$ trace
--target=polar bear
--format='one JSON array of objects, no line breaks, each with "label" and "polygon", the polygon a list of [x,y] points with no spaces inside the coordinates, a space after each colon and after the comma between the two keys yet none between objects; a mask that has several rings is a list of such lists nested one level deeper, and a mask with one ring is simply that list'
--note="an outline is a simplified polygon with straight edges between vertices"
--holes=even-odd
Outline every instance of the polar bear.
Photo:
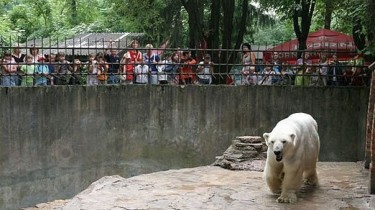
[{"label": "polar bear", "polygon": [[266,163],[264,173],[264,177],[268,186],[272,192],[277,194],[281,192],[281,195],[278,197],[277,202],[284,203],[295,203],[297,200],[296,192],[300,187],[303,180],[305,184],[316,186],[318,183],[318,179],[316,169],[316,165],[319,153],[320,143],[317,123],[311,115],[303,113],[295,113],[277,123],[271,133],[264,133],[263,136],[268,147]]}]

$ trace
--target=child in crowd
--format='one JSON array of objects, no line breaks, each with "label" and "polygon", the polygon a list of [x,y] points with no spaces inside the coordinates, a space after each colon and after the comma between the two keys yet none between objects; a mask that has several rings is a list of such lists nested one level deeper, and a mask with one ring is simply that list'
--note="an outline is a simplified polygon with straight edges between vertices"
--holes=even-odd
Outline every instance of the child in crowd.
[{"label": "child in crowd", "polygon": [[271,65],[270,66],[270,62],[266,62],[266,64],[264,70],[262,72],[261,80],[258,82],[260,86],[261,85],[270,85],[274,84],[271,82],[274,81],[275,74],[276,74],[273,69]]},{"label": "child in crowd", "polygon": [[36,69],[33,60],[33,56],[29,55],[27,55],[26,60],[26,64],[21,66],[21,71],[24,75],[22,77],[22,81],[21,86],[33,86],[34,84],[34,74]]},{"label": "child in crowd", "polygon": [[204,61],[201,61],[198,66],[197,71],[198,80],[199,84],[211,84],[212,80],[213,69],[213,65],[211,61],[211,57],[210,54],[206,54],[204,58]]},{"label": "child in crowd", "polygon": [[168,82],[171,84],[178,85],[179,83],[180,64],[180,54],[179,52],[175,52],[170,56],[169,60],[171,61],[165,66],[164,72],[167,72],[168,74]]},{"label": "child in crowd", "polygon": [[180,74],[180,78],[181,84],[185,85],[188,84],[193,84],[193,82],[195,78],[195,74],[193,69],[194,65],[195,67],[196,61],[192,56],[191,51],[184,51],[181,58],[181,63],[184,63],[181,65]]},{"label": "child in crowd", "polygon": [[97,66],[97,61],[95,59],[95,55],[93,54],[89,54],[89,59],[87,65],[88,72],[87,79],[87,85],[98,85],[98,80],[97,75],[98,71]]},{"label": "child in crowd", "polygon": [[47,77],[49,74],[49,69],[47,65],[45,63],[45,58],[43,57],[39,57],[38,59],[38,63],[36,67],[36,72],[34,73],[38,74],[35,76],[35,86],[46,86],[47,84]]},{"label": "child in crowd", "polygon": [[78,59],[74,59],[73,66],[73,70],[72,75],[73,75],[71,79],[70,84],[74,85],[76,84],[81,85],[85,83],[86,79],[85,79],[83,74],[84,70],[83,66],[80,60]]},{"label": "child in crowd", "polygon": [[98,82],[103,85],[107,84],[108,74],[107,76],[109,66],[105,60],[104,59],[104,55],[102,54],[98,54],[97,59],[97,70],[98,70],[97,74]]},{"label": "child in crowd", "polygon": [[1,65],[3,70],[2,83],[3,86],[16,86],[18,82],[18,77],[16,74],[18,66],[19,66],[12,57],[11,54],[12,53],[6,52],[4,54],[3,60],[1,61]]},{"label": "child in crowd", "polygon": [[139,44],[138,40],[134,39],[131,43],[131,49],[126,53],[124,55],[121,61],[121,64],[125,64],[123,65],[123,69],[121,73],[125,73],[126,74],[125,81],[124,81],[121,83],[128,84],[133,84],[134,74],[134,70],[136,63],[140,62],[140,61],[143,57],[142,53],[137,49],[139,45]]},{"label": "child in crowd", "polygon": [[143,59],[142,57],[139,61],[139,63],[135,68],[134,72],[136,76],[136,84],[147,84],[149,80],[149,76],[150,70],[148,65],[145,65],[144,61],[143,63]]},{"label": "child in crowd", "polygon": [[69,61],[67,61],[65,57],[65,53],[61,52],[59,52],[57,56],[57,60],[58,60],[55,71],[58,74],[56,80],[57,85],[65,85],[69,84],[71,76],[72,70],[73,70],[71,65],[70,65]]},{"label": "child in crowd", "polygon": [[169,84],[169,81],[171,80],[167,79],[171,76],[172,71],[171,73],[172,68],[167,69],[167,68],[171,63],[172,65],[171,56],[169,55],[165,55],[165,57],[166,59],[159,62],[158,66],[157,64],[158,74],[158,80],[159,84]]}]

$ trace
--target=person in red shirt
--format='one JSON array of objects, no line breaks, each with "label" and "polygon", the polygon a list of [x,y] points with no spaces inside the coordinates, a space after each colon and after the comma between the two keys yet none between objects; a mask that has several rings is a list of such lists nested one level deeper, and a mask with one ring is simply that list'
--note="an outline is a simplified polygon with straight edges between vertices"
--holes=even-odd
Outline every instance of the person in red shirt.
[{"label": "person in red shirt", "polygon": [[189,84],[193,84],[193,82],[195,79],[195,74],[193,70],[194,66],[195,68],[196,61],[195,59],[191,57],[191,51],[184,51],[181,58],[181,59],[180,80],[183,85]]},{"label": "person in red shirt", "polygon": [[134,76],[134,71],[135,67],[142,59],[142,53],[138,50],[139,44],[138,40],[134,39],[130,44],[131,48],[127,53],[125,53],[121,61],[122,64],[124,64],[123,71],[121,77],[123,81],[123,83],[128,84],[133,84]]}]

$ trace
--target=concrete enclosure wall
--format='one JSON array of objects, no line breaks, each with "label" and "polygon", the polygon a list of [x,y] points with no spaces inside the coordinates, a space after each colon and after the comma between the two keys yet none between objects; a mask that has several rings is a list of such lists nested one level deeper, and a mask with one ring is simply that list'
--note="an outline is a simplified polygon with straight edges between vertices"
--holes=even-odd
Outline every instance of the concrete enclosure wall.
[{"label": "concrete enclosure wall", "polygon": [[0,88],[0,123],[0,209],[14,209],[52,200],[69,198],[81,191],[94,181],[106,175],[118,174],[124,177],[170,169],[206,165],[214,162],[215,156],[222,155],[235,136],[244,135],[261,135],[265,132],[269,132],[278,121],[295,112],[309,112],[318,122],[321,141],[320,161],[356,161],[364,159],[366,114],[369,91],[366,87],[336,88],[320,87],[224,86],[132,86],[71,86],[24,88]]}]

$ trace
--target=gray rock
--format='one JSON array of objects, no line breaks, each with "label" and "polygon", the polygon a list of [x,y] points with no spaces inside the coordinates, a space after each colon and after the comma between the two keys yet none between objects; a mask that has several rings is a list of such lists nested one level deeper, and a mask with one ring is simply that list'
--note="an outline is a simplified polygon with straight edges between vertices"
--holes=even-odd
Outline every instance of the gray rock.
[{"label": "gray rock", "polygon": [[[245,165],[241,162],[246,162],[248,166],[248,171],[253,169],[257,171],[262,171],[264,167],[253,167],[251,161],[255,160],[259,160],[259,159],[263,160],[267,157],[263,153],[268,149],[261,137],[255,136],[240,136],[233,140],[232,141],[232,145],[229,146],[222,156],[218,156],[213,164],[215,166],[219,166],[227,169],[236,170],[245,170],[243,166]],[[237,165],[240,161],[242,165]]]},{"label": "gray rock", "polygon": [[[64,201],[57,201],[39,205],[25,210],[84,210],[151,209],[169,210],[182,209],[228,210],[263,209],[356,209],[367,210],[374,209],[374,201],[375,195],[368,195],[368,180],[369,174],[368,170],[362,170],[363,163],[318,163],[318,172],[320,180],[320,187],[316,188],[303,187],[297,194],[299,199],[295,205],[276,203],[277,196],[271,193],[262,178],[262,173],[257,171],[239,170],[234,171],[212,166],[206,166],[176,170],[172,170],[140,175],[126,179],[119,176],[107,176],[93,183],[88,188],[71,199]],[[247,168],[248,163],[241,165]]]},{"label": "gray rock", "polygon": [[239,136],[235,138],[241,141],[241,142],[248,143],[261,143],[263,140],[263,138],[259,136]]}]

